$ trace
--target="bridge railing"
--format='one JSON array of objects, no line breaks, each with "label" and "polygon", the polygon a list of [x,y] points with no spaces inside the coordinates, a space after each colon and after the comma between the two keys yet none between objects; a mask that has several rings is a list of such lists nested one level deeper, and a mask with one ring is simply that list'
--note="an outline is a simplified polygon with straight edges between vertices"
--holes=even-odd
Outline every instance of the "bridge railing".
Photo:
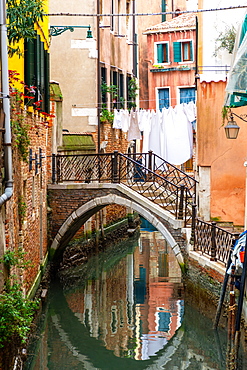
[{"label": "bridge railing", "polygon": [[227,265],[228,260],[231,248],[235,241],[238,237],[240,233],[233,233],[226,230],[218,226],[216,222],[206,222],[197,218],[195,219],[194,238],[194,250],[200,252],[204,255],[209,256],[211,261],[219,261]]},{"label": "bridge railing", "polygon": [[171,182],[179,186],[184,185],[188,189],[191,196],[194,196],[196,193],[196,184],[197,182],[194,177],[190,176],[179,168],[173,165],[166,161],[162,158],[151,151],[147,153],[134,153],[128,154],[128,158],[129,157],[137,161],[142,163],[145,167],[154,172],[159,174],[164,177]]},{"label": "bridge railing", "polygon": [[113,153],[78,155],[52,155],[52,183],[69,182],[82,182],[86,183],[93,182],[102,182],[123,183],[160,206],[166,209],[178,219],[183,219],[186,225],[192,222],[192,205],[194,201],[196,182],[193,178],[187,175],[151,152],[147,153],[123,154],[116,151]]},{"label": "bridge railing", "polygon": [[193,201],[193,197],[190,192],[190,191],[184,184],[178,185],[172,182],[156,169],[157,173],[143,165],[140,155],[136,160],[132,159],[130,155],[126,155],[118,152],[118,162],[116,166],[118,169],[118,173],[116,176],[117,182],[123,183],[168,211],[178,219],[183,219],[186,225],[192,222],[192,209],[190,206]]}]

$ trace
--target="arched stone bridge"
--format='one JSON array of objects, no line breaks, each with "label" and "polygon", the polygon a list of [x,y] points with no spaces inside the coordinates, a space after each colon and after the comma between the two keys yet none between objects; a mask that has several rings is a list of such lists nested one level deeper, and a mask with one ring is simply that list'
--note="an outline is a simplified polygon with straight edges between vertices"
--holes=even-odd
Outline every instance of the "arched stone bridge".
[{"label": "arched stone bridge", "polygon": [[137,192],[123,184],[119,183],[63,183],[49,185],[48,190],[49,205],[51,209],[51,216],[50,233],[51,239],[50,254],[51,258],[64,248],[83,224],[94,214],[109,204],[114,204],[123,205],[131,208],[155,226],[163,235],[173,250],[181,267],[183,267],[184,263],[183,253],[184,247],[184,240],[182,243],[181,232],[185,221],[177,219],[169,212]]}]

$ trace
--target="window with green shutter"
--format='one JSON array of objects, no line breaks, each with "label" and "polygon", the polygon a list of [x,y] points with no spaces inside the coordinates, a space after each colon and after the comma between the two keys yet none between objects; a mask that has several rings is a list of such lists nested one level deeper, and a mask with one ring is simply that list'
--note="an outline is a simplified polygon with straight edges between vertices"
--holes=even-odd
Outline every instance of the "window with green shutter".
[{"label": "window with green shutter", "polygon": [[180,62],[182,61],[181,52],[181,42],[173,42],[173,50],[174,62]]},{"label": "window with green shutter", "polygon": [[168,47],[168,43],[160,43],[162,44],[157,44],[157,63],[168,63],[169,61]]},{"label": "window with green shutter", "polygon": [[[34,85],[35,89],[35,98],[33,102],[42,100],[40,107],[42,111],[49,113],[49,54],[47,50],[45,50],[44,44],[41,40],[39,35],[34,39],[30,39],[25,41],[24,64],[24,78],[26,86],[29,88]],[[27,90],[24,94],[33,96],[34,95]]]},{"label": "window with green shutter", "polygon": [[182,62],[193,61],[193,45],[192,40],[187,41],[186,39],[186,41],[182,41],[176,42],[173,43],[173,50],[174,62]]}]

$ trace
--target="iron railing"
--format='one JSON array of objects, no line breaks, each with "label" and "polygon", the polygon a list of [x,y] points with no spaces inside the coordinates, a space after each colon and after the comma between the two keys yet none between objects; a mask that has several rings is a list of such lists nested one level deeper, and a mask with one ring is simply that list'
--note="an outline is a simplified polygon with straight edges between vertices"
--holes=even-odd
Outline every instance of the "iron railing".
[{"label": "iron railing", "polygon": [[79,155],[52,155],[52,182],[55,183],[68,182],[68,181],[89,183],[90,182],[103,182],[122,183],[167,210],[177,218],[185,220],[185,226],[192,222],[192,205],[194,201],[196,188],[196,181],[190,176],[151,152],[145,153],[123,154],[116,151],[114,153]]},{"label": "iron railing", "polygon": [[195,221],[195,226],[193,232],[194,246],[194,250],[200,252],[204,255],[209,256],[211,261],[218,261],[224,263],[226,267],[232,246],[239,235],[238,233],[232,233],[218,226],[216,222],[206,222],[196,218]]},{"label": "iron railing", "polygon": [[140,153],[128,154],[128,157],[133,159],[139,163],[140,163],[150,170],[164,177],[171,182],[179,186],[184,185],[188,190],[191,197],[194,197],[196,192],[196,182],[195,178],[189,175],[176,166],[171,164],[160,157],[151,151],[147,153]]}]

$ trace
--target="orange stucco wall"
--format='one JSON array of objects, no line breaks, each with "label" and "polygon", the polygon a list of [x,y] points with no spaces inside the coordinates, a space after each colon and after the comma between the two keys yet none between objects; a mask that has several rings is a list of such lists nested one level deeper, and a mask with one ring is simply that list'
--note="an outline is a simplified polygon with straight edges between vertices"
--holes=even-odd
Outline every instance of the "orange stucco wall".
[{"label": "orange stucco wall", "polygon": [[[210,180],[211,184],[211,217],[216,217],[223,221],[232,221],[236,225],[244,225],[245,187],[246,171],[244,164],[247,154],[247,123],[235,117],[237,123],[240,127],[239,137],[235,140],[226,139],[221,113],[224,102],[225,88],[225,82],[221,81],[219,82],[212,82],[208,83],[204,82],[198,84],[197,97],[197,107],[198,111],[197,124],[197,162],[198,166],[206,166],[211,168],[211,176]],[[247,112],[247,108],[241,107],[232,111],[239,115]]]}]

